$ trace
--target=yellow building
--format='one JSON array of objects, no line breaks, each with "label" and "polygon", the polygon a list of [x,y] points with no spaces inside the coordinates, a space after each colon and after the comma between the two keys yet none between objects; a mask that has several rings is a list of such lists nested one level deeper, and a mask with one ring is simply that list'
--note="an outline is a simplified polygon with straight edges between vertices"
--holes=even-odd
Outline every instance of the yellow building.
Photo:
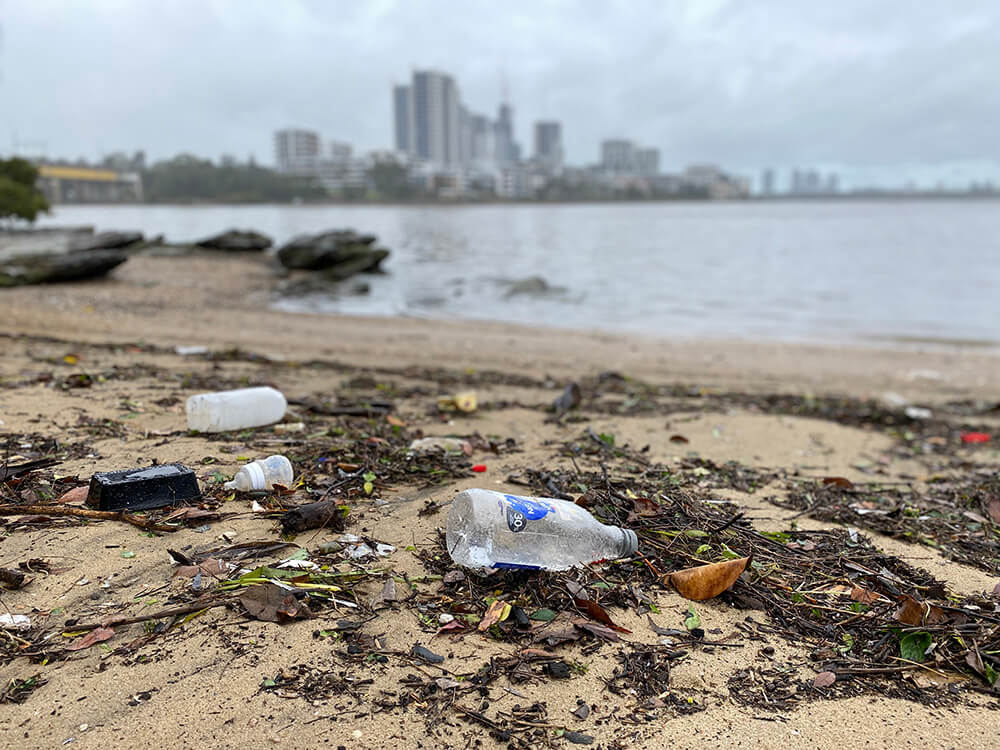
[{"label": "yellow building", "polygon": [[141,175],[137,172],[120,172],[114,170],[79,166],[40,164],[38,185],[50,203],[118,203],[141,202],[143,198],[142,182]]}]

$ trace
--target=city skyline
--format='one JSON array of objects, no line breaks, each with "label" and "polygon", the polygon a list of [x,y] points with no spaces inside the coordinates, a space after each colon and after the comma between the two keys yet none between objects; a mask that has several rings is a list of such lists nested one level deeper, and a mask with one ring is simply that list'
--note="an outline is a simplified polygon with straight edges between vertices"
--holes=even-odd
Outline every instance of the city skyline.
[{"label": "city skyline", "polygon": [[[1000,119],[1000,105],[989,95],[1000,9],[986,2],[966,2],[959,11],[940,1],[914,9],[898,0],[874,6],[856,1],[807,11],[779,0],[762,7],[720,2],[636,3],[627,15],[611,5],[582,14],[565,4],[485,6],[466,13],[390,2],[374,6],[288,2],[277,13],[269,3],[174,3],[165,7],[43,0],[3,6],[0,92],[6,105],[0,128],[2,151],[95,159],[116,149],[145,149],[154,161],[185,151],[214,156],[230,154],[270,161],[270,132],[294,125],[315,129],[363,150],[391,146],[391,100],[380,93],[409,66],[448,70],[460,78],[468,111],[495,115],[495,104],[506,97],[517,109],[514,137],[529,149],[534,121],[562,121],[566,162],[588,163],[602,138],[623,136],[660,149],[662,170],[676,170],[688,163],[713,162],[754,177],[768,165],[785,171],[804,164],[842,175],[842,185],[963,183],[1000,178],[1000,162],[990,124]],[[151,27],[164,32],[151,44],[143,30]],[[114,32],[115,45],[93,43]],[[64,59],[87,60],[87,65],[65,66]],[[60,48],[58,60],[44,51]]]}]

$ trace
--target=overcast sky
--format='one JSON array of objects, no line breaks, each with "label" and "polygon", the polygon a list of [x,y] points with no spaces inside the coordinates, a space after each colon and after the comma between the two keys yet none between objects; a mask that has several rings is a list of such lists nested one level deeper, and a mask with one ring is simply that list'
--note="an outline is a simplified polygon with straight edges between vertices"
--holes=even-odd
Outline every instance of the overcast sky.
[{"label": "overcast sky", "polygon": [[529,151],[534,119],[561,119],[569,163],[596,162],[601,138],[625,137],[660,148],[665,171],[708,160],[750,174],[765,166],[836,166],[857,180],[1000,175],[1000,1],[867,0],[809,3],[799,0],[583,1],[371,0],[0,0],[0,153],[10,152],[16,135],[24,150],[74,158],[142,148],[155,160],[186,151],[213,158],[225,153],[272,163],[272,131],[285,126],[303,126],[363,149],[392,147],[391,84],[406,81],[413,66],[452,72],[469,109],[494,115],[505,79],[515,111],[517,137]]}]

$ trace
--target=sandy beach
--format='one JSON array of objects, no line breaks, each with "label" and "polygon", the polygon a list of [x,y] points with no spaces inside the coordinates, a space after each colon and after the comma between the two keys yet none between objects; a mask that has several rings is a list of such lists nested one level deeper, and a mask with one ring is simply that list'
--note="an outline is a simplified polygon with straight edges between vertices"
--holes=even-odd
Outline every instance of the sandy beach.
[{"label": "sandy beach", "polygon": [[[28,568],[29,583],[0,593],[0,612],[29,616],[32,630],[4,632],[0,690],[39,676],[0,710],[0,736],[8,747],[296,747],[562,747],[591,738],[592,747],[995,747],[998,695],[987,679],[998,654],[984,651],[979,668],[946,661],[959,627],[968,642],[996,643],[998,614],[1000,354],[971,345],[857,346],[643,337],[490,323],[304,315],[270,310],[275,273],[264,259],[204,255],[179,258],[135,256],[104,281],[0,290],[0,467],[49,456],[59,462],[0,484],[4,505],[48,505],[98,472],[175,461],[194,468],[202,485],[201,515],[164,519],[170,509],[151,516],[170,531],[35,510],[1,515],[0,569]],[[472,486],[537,496],[555,488],[571,498],[605,492],[591,509],[643,499],[631,512],[645,560],[597,565],[568,574],[509,576],[486,584],[456,571],[439,541],[451,497]],[[342,577],[341,591],[309,617],[274,623],[257,619],[224,580],[297,554]],[[292,403],[282,425],[219,435],[188,433],[183,402],[194,393],[259,384],[277,386]],[[249,542],[281,541],[280,510],[332,495],[347,505],[346,528],[310,530],[232,560],[234,569],[199,581],[178,574],[168,548],[194,561],[219,560]],[[693,604],[657,577],[683,566],[726,559],[733,556],[778,554],[774,569],[749,568],[731,593]],[[925,630],[937,645],[917,664],[883,643],[876,662],[851,627],[892,616],[902,596],[918,597],[928,608],[916,626],[895,635],[881,624],[887,644]],[[249,458],[288,454],[302,480],[286,494],[233,495],[220,487]],[[800,572],[781,568],[789,547],[839,572],[819,589],[789,584]],[[469,454],[406,458],[408,444],[421,436],[456,436],[468,442]],[[358,561],[329,545],[346,532],[394,550]],[[475,390],[479,408],[471,413],[439,409],[439,397]],[[558,416],[549,407],[572,381],[581,385],[581,404]],[[838,560],[856,561],[860,551],[881,561],[870,578]],[[811,623],[802,633],[771,605],[786,593],[782,606]],[[181,607],[187,614],[80,628]],[[510,605],[503,620],[480,627],[495,600]],[[930,607],[967,607],[977,606],[928,622]],[[610,629],[582,601],[596,602],[620,630]],[[691,607],[698,612],[700,639],[687,624]],[[437,662],[413,653],[416,644],[445,659]],[[74,649],[95,630],[108,639]],[[973,432],[993,435],[989,443],[966,440]],[[671,526],[685,512],[692,526]]]}]

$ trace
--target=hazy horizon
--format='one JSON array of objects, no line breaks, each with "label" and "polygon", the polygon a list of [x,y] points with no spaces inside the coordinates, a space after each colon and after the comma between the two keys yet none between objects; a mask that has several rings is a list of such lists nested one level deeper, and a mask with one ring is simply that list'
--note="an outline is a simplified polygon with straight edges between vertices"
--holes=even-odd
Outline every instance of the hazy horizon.
[{"label": "hazy horizon", "polygon": [[226,154],[272,164],[272,131],[293,125],[318,131],[324,138],[349,142],[359,152],[392,146],[391,84],[407,81],[413,67],[443,70],[455,77],[470,110],[494,116],[505,84],[515,111],[516,136],[529,154],[535,119],[561,120],[568,164],[595,163],[601,139],[623,137],[661,149],[664,172],[705,161],[756,178],[763,167],[776,167],[783,186],[792,167],[838,171],[843,187],[907,182],[959,184],[1000,177],[996,124],[1000,119],[1000,102],[990,95],[993,71],[1000,60],[1000,5],[966,2],[958,11],[941,1],[916,6],[895,0],[873,6],[860,2],[804,8],[788,0],[749,5],[734,2],[514,3],[501,6],[471,1],[456,11],[451,3],[238,2],[181,0],[162,7],[107,0],[20,3],[0,0],[0,102],[0,151],[92,160],[110,152],[144,150],[152,161],[187,152],[213,158]]}]

